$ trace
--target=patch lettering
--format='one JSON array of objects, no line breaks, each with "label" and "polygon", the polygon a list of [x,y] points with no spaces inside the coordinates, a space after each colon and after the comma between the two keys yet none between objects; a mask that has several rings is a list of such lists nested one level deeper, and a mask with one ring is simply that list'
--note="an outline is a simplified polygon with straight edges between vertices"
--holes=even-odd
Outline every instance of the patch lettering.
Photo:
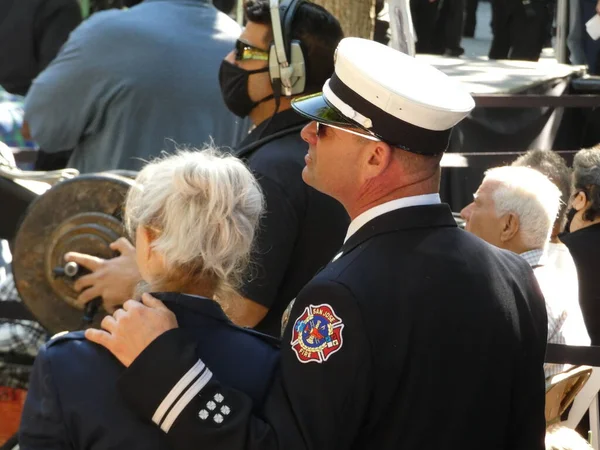
[{"label": "patch lettering", "polygon": [[341,349],[343,344],[342,331],[344,327],[342,319],[336,315],[332,307],[327,304],[316,305],[309,305],[295,321],[292,333],[291,345],[298,359],[302,363],[308,363],[312,362],[321,363],[325,362],[330,356]]}]

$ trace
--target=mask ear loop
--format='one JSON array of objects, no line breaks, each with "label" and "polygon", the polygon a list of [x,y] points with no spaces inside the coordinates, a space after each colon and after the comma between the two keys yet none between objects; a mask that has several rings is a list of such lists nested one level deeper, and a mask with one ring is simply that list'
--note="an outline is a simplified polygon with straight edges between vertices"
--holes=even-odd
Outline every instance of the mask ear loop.
[{"label": "mask ear loop", "polygon": [[273,93],[273,97],[275,101],[275,108],[273,113],[271,117],[267,121],[258,138],[261,139],[266,131],[269,127],[274,117],[279,111],[280,106],[281,102],[281,82],[279,79],[278,83],[272,84]]},{"label": "mask ear loop", "polygon": [[573,204],[573,201],[581,191],[586,198],[587,203],[589,196],[587,191],[583,188],[577,188],[573,193],[570,198],[569,203],[569,208],[566,214],[566,218],[563,229],[561,234],[566,234],[571,232],[570,229],[571,224],[575,216],[579,212]]}]

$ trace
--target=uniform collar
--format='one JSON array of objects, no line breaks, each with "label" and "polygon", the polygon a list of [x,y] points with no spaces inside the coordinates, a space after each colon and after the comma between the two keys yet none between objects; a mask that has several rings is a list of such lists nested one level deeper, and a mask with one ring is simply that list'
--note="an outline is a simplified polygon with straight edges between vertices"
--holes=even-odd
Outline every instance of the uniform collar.
[{"label": "uniform collar", "polygon": [[229,322],[229,320],[218,303],[211,299],[200,296],[181,293],[169,292],[160,292],[156,293],[152,293],[153,296],[164,302],[167,307],[177,314],[179,312],[177,307],[175,305],[181,306],[187,310],[191,310],[199,313],[213,317],[216,319]]},{"label": "uniform collar", "polygon": [[348,253],[364,242],[375,236],[388,233],[405,230],[425,228],[450,227],[457,227],[457,225],[450,208],[446,203],[435,204],[405,207],[387,212],[381,214],[369,221],[357,231],[349,237],[347,241],[344,243],[340,252],[334,259],[335,260],[343,255]]},{"label": "uniform collar", "polygon": [[195,312],[204,316],[209,316],[215,319],[226,323],[232,327],[253,335],[275,346],[280,346],[280,340],[272,336],[264,334],[250,328],[241,327],[235,324],[230,320],[216,301],[205,297],[183,293],[167,292],[158,292],[156,293],[151,293],[151,295],[162,301],[176,316],[179,324],[185,326],[186,323],[193,326],[194,322],[189,322],[190,316],[189,311]]},{"label": "uniform collar", "polygon": [[435,204],[440,204],[441,200],[438,193],[429,194],[407,197],[393,200],[374,207],[364,212],[358,216],[350,223],[346,237],[344,241],[345,242],[361,228],[370,221],[379,216],[398,209],[414,206],[430,205]]}]

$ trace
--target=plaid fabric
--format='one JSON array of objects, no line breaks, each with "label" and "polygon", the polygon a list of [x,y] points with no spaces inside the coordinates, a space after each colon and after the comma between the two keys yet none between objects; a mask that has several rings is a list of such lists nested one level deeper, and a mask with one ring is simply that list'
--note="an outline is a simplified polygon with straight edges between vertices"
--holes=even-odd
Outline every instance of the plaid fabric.
[{"label": "plaid fabric", "polygon": [[544,264],[546,258],[545,256],[544,249],[537,249],[529,251],[519,254],[524,259],[533,267]]},{"label": "plaid fabric", "polygon": [[[31,364],[39,349],[48,339],[48,335],[45,329],[36,322],[21,320],[10,320],[0,318],[0,386],[5,386],[26,389],[32,366]],[[19,299],[11,272],[8,272],[0,286],[0,301]]]},{"label": "plaid fabric", "polygon": [[[563,329],[566,323],[569,313],[564,304],[555,305],[549,302],[549,293],[544,291],[550,287],[540,284],[540,287],[545,297],[548,322],[548,326],[547,343],[566,344]],[[540,267],[546,265],[547,257],[544,249],[536,249],[520,254],[534,269],[534,272],[538,273],[536,267]],[[572,366],[569,365],[544,363],[544,370],[545,376],[547,381],[553,376],[565,371]]]}]

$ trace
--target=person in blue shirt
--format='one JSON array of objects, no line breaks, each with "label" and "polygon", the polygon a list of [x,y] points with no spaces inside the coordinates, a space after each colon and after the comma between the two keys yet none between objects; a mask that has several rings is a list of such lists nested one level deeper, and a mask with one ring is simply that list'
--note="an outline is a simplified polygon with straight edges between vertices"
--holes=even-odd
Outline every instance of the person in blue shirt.
[{"label": "person in blue shirt", "polygon": [[[264,201],[259,186],[254,177],[239,159],[210,150],[183,152],[148,164],[137,177],[137,184],[129,193],[125,208],[127,225],[136,242],[137,261],[144,280],[137,292],[152,292],[166,304],[161,313],[174,312],[180,328],[167,337],[184,354],[205,354],[206,362],[189,369],[186,379],[165,395],[153,418],[154,423],[176,430],[175,420],[190,403],[196,405],[196,413],[217,426],[239,406],[218,388],[201,390],[215,376],[249,395],[259,412],[279,358],[278,340],[238,327],[230,322],[220,305],[235,309],[235,304],[227,304],[227,296],[236,289],[245,270]],[[117,386],[124,367],[104,348],[85,340],[83,332],[75,332],[56,337],[43,347],[35,362],[20,428],[19,441],[21,449],[168,449],[167,441],[160,429],[131,412],[118,395]],[[155,363],[152,371],[159,381],[164,374],[167,382],[172,379],[171,372]],[[107,327],[120,313],[106,317],[103,322]],[[191,336],[195,344],[186,343]]]},{"label": "person in blue shirt", "polygon": [[209,0],[146,0],[127,10],[109,10],[95,13],[73,32],[53,62],[36,78],[25,100],[25,119],[34,140],[48,153],[73,150],[67,166],[86,173],[117,169],[139,170],[147,160],[165,150],[172,152],[174,143],[199,147],[213,139],[216,145],[232,146],[245,124],[234,117],[226,108],[218,88],[218,74],[222,56],[231,49],[240,33],[240,27],[230,18],[216,9]]}]

